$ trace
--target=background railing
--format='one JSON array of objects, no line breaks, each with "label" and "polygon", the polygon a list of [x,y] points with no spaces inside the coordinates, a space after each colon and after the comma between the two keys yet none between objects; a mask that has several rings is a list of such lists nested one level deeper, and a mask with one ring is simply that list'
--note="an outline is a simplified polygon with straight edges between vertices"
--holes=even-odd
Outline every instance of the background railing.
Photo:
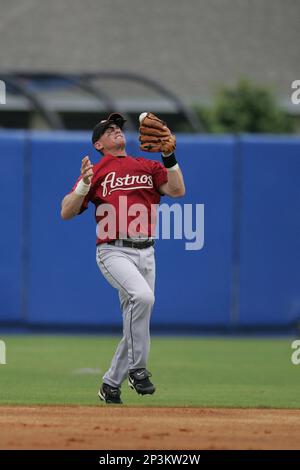
[{"label": "background railing", "polygon": [[[174,93],[158,82],[140,74],[118,71],[70,74],[64,73],[44,73],[22,72],[0,73],[0,79],[7,84],[8,101],[7,106],[0,110],[2,114],[11,109],[9,95],[25,97],[28,102],[27,108],[28,112],[37,112],[49,129],[55,130],[68,128],[60,114],[68,111],[68,99],[64,93],[71,89],[81,100],[77,114],[89,111],[89,103],[83,99],[85,95],[93,98],[94,112],[107,113],[116,110],[125,114],[128,121],[128,129],[137,130],[138,120],[131,117],[132,110],[139,114],[138,107],[149,105],[146,99],[141,98],[137,104],[135,110],[131,100],[130,111],[122,100],[117,99],[113,92],[108,90],[103,82],[118,82],[126,90],[125,82],[133,83],[144,87],[146,91],[156,94],[156,100],[151,99],[151,111],[162,111],[161,106],[162,100],[168,103],[168,111],[176,119],[180,118],[184,125],[186,131],[195,132],[201,132],[202,128],[198,115],[192,108],[188,106]],[[84,118],[79,116],[77,120],[77,128],[87,129]],[[18,113],[18,103],[14,103],[14,112]],[[59,94],[55,106],[55,91]],[[3,123],[5,118],[2,118],[2,126],[6,127]],[[46,95],[51,92],[51,99]],[[23,109],[21,105],[19,111]],[[142,108],[140,112],[146,110]]]}]

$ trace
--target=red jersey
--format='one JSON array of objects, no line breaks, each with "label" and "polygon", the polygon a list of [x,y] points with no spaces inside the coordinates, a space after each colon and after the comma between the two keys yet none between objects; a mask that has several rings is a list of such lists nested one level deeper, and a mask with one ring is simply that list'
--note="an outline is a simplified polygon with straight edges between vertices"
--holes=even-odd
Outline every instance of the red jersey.
[{"label": "red jersey", "polygon": [[[90,201],[95,205],[95,217],[97,225],[97,244],[120,238],[128,237],[135,238],[135,232],[142,238],[153,237],[155,232],[155,216],[153,212],[160,201],[161,194],[157,188],[168,181],[167,170],[160,162],[139,157],[123,156],[118,157],[108,154],[92,167],[94,172],[89,193],[85,196],[79,214],[87,209]],[[72,189],[73,192],[81,178],[81,176]],[[111,222],[115,217],[115,229]]]}]

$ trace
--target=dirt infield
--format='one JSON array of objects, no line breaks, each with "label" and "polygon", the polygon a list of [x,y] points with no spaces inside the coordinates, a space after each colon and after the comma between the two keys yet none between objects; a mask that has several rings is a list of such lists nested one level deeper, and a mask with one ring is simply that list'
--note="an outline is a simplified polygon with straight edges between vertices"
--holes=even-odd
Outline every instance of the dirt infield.
[{"label": "dirt infield", "polygon": [[140,408],[108,406],[95,407],[73,406],[29,406],[25,407],[9,406],[0,406],[0,449],[149,449],[156,450],[171,449],[300,449],[300,410],[238,409],[161,408]]}]

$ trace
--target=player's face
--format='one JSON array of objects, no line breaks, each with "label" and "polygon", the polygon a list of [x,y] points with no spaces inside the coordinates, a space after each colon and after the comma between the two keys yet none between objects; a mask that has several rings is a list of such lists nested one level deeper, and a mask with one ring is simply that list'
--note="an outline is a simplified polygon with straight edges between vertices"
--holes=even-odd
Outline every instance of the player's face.
[{"label": "player's face", "polygon": [[101,147],[107,152],[114,149],[124,148],[126,143],[125,136],[121,129],[117,126],[115,124],[111,124],[113,125],[109,126],[98,141]]}]

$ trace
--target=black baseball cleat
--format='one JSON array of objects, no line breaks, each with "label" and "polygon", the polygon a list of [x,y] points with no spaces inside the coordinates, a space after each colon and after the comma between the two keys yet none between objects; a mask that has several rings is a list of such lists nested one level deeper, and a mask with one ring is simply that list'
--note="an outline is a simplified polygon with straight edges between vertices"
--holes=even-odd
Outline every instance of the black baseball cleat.
[{"label": "black baseball cleat", "polygon": [[128,382],[129,386],[133,389],[139,394],[144,395],[149,394],[153,394],[155,391],[155,386],[150,382],[149,378],[152,374],[144,368],[142,369],[137,369],[129,372]]},{"label": "black baseball cleat", "polygon": [[121,392],[120,388],[110,386],[110,385],[103,383],[98,393],[100,400],[104,401],[109,404],[121,404],[123,403],[120,397],[121,393]]}]

